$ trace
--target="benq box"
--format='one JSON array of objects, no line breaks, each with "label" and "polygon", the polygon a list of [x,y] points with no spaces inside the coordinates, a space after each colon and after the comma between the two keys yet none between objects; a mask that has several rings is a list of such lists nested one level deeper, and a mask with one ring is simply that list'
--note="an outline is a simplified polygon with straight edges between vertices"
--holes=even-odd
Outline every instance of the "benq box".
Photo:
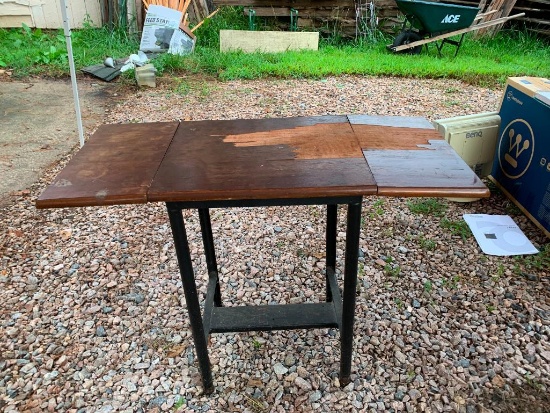
[{"label": "benq box", "polygon": [[499,113],[501,121],[494,162],[490,178],[530,219],[550,237],[550,80],[541,78],[520,77],[508,78]]}]

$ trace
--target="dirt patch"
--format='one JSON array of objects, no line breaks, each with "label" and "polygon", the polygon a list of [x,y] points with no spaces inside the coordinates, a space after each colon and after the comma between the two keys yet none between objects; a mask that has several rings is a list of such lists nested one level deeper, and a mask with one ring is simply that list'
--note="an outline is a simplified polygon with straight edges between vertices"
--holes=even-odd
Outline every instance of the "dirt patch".
[{"label": "dirt patch", "polygon": [[[0,152],[0,203],[9,202],[11,194],[16,194],[26,190],[36,181],[43,170],[79,144],[79,138],[71,83],[67,80],[58,81],[37,79],[23,82],[7,81],[0,81]],[[118,85],[83,79],[78,82],[79,95],[85,136],[89,136],[104,120],[107,108],[118,100],[122,93]]]}]

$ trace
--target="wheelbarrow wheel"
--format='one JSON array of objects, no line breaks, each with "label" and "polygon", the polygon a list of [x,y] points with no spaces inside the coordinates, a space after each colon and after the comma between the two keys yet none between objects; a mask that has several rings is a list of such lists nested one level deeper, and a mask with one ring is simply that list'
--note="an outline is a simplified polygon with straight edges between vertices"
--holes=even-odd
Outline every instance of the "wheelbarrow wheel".
[{"label": "wheelbarrow wheel", "polygon": [[[416,31],[407,30],[399,33],[395,38],[392,46],[395,47],[412,43],[423,39]],[[417,46],[413,47],[399,51],[398,53],[418,54],[421,53],[422,45]]]}]

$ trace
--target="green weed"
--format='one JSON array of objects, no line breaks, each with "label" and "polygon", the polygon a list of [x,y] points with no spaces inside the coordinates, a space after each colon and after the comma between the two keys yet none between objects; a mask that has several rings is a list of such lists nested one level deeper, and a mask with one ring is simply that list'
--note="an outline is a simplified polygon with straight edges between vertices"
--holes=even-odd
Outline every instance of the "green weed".
[{"label": "green weed", "polygon": [[445,228],[450,230],[453,235],[460,235],[464,241],[472,235],[471,231],[467,223],[463,220],[454,221],[444,218],[440,222],[441,227]]},{"label": "green weed", "polygon": [[419,237],[420,247],[426,250],[434,250],[436,247],[436,242],[431,239],[426,238],[422,235]]},{"label": "green weed", "polygon": [[410,211],[415,214],[433,215],[434,216],[440,217],[444,215],[447,209],[447,205],[442,201],[438,199],[434,198],[428,198],[424,199],[419,199],[411,200],[407,201],[407,205]]},{"label": "green weed", "polygon": [[458,289],[458,285],[460,281],[460,277],[457,275],[450,278],[443,278],[442,281],[442,285],[447,288],[454,290]]},{"label": "green weed", "polygon": [[379,215],[379,216],[384,214],[384,210],[383,208],[384,204],[384,200],[383,199],[379,199],[373,203],[373,212],[371,215],[371,217],[375,215],[373,214]]},{"label": "green weed", "polygon": [[387,257],[385,260],[386,263],[384,267],[384,271],[388,276],[397,277],[399,276],[401,272],[401,268],[397,264],[392,257]]},{"label": "green weed", "polygon": [[255,338],[253,340],[252,338],[252,343],[253,347],[256,351],[260,350],[262,346],[262,343]]},{"label": "green weed", "polygon": [[183,407],[186,403],[187,402],[185,397],[178,397],[173,406],[173,409],[176,411]]},{"label": "green weed", "polygon": [[505,204],[505,210],[507,214],[512,215],[518,215],[522,214],[522,212],[518,206],[511,201],[507,201]]},{"label": "green weed", "polygon": [[[39,75],[51,77],[67,76],[69,72],[68,56],[65,37],[62,30],[50,30],[32,29],[23,23],[22,28],[0,29],[0,54],[5,67],[12,69],[14,77],[21,77],[31,75]],[[85,29],[71,30],[71,40],[76,69],[90,65],[102,63],[107,55],[117,59],[125,58],[139,49],[139,42],[137,38],[129,35],[122,29],[112,30],[106,28],[94,28],[89,24],[85,25]]]},{"label": "green weed", "polygon": [[526,270],[550,270],[550,244],[546,244],[539,248],[539,253],[530,255],[520,256],[516,256],[516,270],[520,267],[524,268]]},{"label": "green weed", "polygon": [[433,283],[429,280],[425,282],[423,286],[425,292],[429,294],[432,292],[433,288]]},{"label": "green weed", "polygon": [[399,310],[403,310],[405,308],[405,304],[404,303],[400,298],[396,298],[394,301],[396,305]]}]

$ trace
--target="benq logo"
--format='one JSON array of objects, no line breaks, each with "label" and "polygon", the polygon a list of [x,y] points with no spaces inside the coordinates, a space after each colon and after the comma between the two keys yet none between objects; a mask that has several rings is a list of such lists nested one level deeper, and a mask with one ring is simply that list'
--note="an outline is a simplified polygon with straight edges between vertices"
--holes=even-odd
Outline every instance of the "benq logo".
[{"label": "benq logo", "polygon": [[458,23],[460,16],[461,15],[446,15],[441,22],[442,23]]}]

